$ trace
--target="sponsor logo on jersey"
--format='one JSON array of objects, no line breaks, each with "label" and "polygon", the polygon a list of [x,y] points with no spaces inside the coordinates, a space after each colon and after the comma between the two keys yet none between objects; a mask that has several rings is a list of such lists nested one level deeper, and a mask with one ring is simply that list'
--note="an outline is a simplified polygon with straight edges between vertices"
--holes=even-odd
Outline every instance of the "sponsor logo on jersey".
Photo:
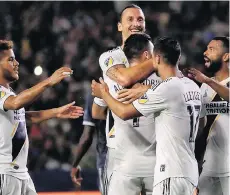
[{"label": "sponsor logo on jersey", "polygon": [[146,94],[143,95],[143,96],[138,99],[139,104],[145,104],[148,100],[148,98]]},{"label": "sponsor logo on jersey", "polygon": [[0,91],[0,99],[4,97],[6,94],[6,92],[2,91]]},{"label": "sponsor logo on jersey", "polygon": [[212,102],[205,104],[206,112],[207,115],[224,114],[228,114],[229,112],[229,103],[226,101],[219,101],[215,102]]},{"label": "sponsor logo on jersey", "polygon": [[127,64],[127,60],[124,58],[123,57],[122,62],[123,64]]},{"label": "sponsor logo on jersey", "polygon": [[112,57],[111,56],[105,60],[104,64],[108,67],[112,65],[114,61]]}]

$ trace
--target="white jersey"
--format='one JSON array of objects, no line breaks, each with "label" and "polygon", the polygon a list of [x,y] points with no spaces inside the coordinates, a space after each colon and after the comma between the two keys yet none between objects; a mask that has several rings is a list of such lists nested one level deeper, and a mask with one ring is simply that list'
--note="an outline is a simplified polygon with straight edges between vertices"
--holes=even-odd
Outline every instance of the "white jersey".
[{"label": "white jersey", "polygon": [[[113,145],[116,150],[116,165],[114,169],[121,172],[126,175],[133,176],[146,177],[154,175],[155,159],[155,130],[154,118],[153,113],[151,116],[132,119],[133,120],[124,121],[112,113],[110,117],[114,118],[114,126],[112,130],[115,133],[113,139]],[[119,47],[103,54],[100,58],[100,64],[103,71],[104,80],[108,85],[110,94],[115,98],[117,97],[117,92],[124,88],[117,83],[109,78],[106,74],[107,70],[111,67],[118,64],[124,64],[127,68],[129,65],[125,56],[121,48]],[[142,82],[144,83],[142,84],[155,86],[155,85],[161,83],[161,79],[153,73],[152,75]],[[139,101],[144,101],[144,99],[140,99]]]},{"label": "white jersey", "polygon": [[[206,150],[204,157],[204,161],[202,173],[204,175],[214,177],[223,177],[230,176],[229,171],[229,146],[230,148],[229,139],[229,103],[221,98],[211,87],[206,84],[202,84],[201,89],[203,100],[203,105],[202,110],[201,117],[207,116],[207,123],[204,129],[208,134]],[[230,78],[228,78],[220,83],[229,87]]]},{"label": "white jersey", "polygon": [[[101,68],[103,72],[103,75],[104,81],[110,86],[114,85],[112,86],[117,86],[117,83],[109,78],[106,74],[107,71],[113,66],[118,65],[120,64],[126,66],[124,67],[129,67],[129,64],[127,59],[121,47],[117,47],[113,49],[103,53],[100,57],[99,59],[99,63]],[[107,147],[111,148],[115,148],[116,147],[115,138],[116,137],[115,133],[114,122],[114,118],[111,111],[109,109],[107,112],[106,127]],[[100,99],[96,98],[95,97],[94,102],[100,106],[106,106],[106,103],[102,100],[98,100]],[[110,94],[114,97],[116,97],[116,91],[123,88],[120,86],[118,87],[121,87],[115,90],[111,90],[111,88],[110,87]]]},{"label": "white jersey", "polygon": [[193,185],[197,186],[198,182],[198,167],[194,152],[195,144],[195,138],[197,133],[199,117],[201,106],[201,96],[199,87],[191,80],[185,77],[181,78],[176,77],[172,77],[162,82],[156,89],[146,91],[145,97],[146,101],[140,102],[137,100],[132,103],[138,111],[144,116],[148,116],[154,113],[155,115],[156,146],[156,161],[154,181],[154,185],[156,185],[167,178],[174,177],[183,177],[188,179]]},{"label": "white jersey", "polygon": [[2,86],[0,86],[0,136],[1,134],[0,143],[0,174],[6,174],[11,175],[20,179],[28,179],[29,177],[26,166],[27,162],[29,143],[28,139],[27,132],[25,117],[25,112],[24,108],[17,110],[11,110],[5,111],[3,106],[6,99],[10,96],[15,95],[13,91]]}]

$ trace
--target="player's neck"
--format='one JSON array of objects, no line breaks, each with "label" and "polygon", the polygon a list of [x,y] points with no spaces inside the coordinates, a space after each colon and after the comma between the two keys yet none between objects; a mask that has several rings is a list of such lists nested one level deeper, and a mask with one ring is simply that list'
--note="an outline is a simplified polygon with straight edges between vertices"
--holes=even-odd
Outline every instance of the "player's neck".
[{"label": "player's neck", "polygon": [[9,87],[9,82],[8,82],[2,77],[0,77],[0,85],[8,89]]},{"label": "player's neck", "polygon": [[139,65],[145,61],[139,60],[132,60],[129,62],[131,67],[138,65]]},{"label": "player's neck", "polygon": [[176,67],[166,66],[162,66],[161,69],[158,69],[158,72],[160,76],[163,81],[171,77],[177,77],[177,69]]},{"label": "player's neck", "polygon": [[229,76],[229,70],[227,66],[224,66],[224,67],[220,69],[216,74],[215,72],[215,80],[218,80],[216,81],[220,82],[228,78]]}]

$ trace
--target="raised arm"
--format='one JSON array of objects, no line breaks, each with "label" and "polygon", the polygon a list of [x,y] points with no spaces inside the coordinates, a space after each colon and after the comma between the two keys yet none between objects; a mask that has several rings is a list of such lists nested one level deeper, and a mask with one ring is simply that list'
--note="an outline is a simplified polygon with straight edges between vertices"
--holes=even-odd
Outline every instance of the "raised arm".
[{"label": "raised arm", "polygon": [[154,71],[152,58],[151,60],[146,61],[141,64],[131,67],[130,68],[126,57],[123,51],[118,46],[118,48],[106,52],[101,55],[99,59],[99,63],[104,75],[107,75],[108,77],[124,87],[127,87],[132,85],[139,81],[144,79],[147,77]]},{"label": "raised arm", "polygon": [[193,78],[199,82],[201,83],[205,83],[210,86],[213,90],[217,92],[217,94],[225,100],[229,102],[229,89],[230,88],[226,87],[213,79],[206,76],[198,70],[194,68],[190,68],[192,69],[188,70],[190,74],[189,73],[189,77]]},{"label": "raised arm", "polygon": [[32,123],[40,123],[44,121],[52,118],[69,119],[74,119],[78,118],[83,115],[83,108],[76,106],[72,106],[76,103],[74,102],[71,103],[63,106],[62,107],[45,110],[39,111],[30,111],[26,112],[26,118],[27,122]]},{"label": "raised arm", "polygon": [[114,66],[109,69],[108,70],[106,74],[109,78],[113,80],[119,84],[124,87],[127,87],[132,85],[136,83],[141,80],[145,79],[146,78],[154,71],[152,59],[149,60],[142,63],[142,64],[127,68],[123,66],[125,65],[118,65]]},{"label": "raised arm", "polygon": [[41,94],[43,92],[49,87],[51,87],[72,74],[72,70],[71,69],[67,67],[63,67],[54,72],[51,76],[43,81],[32,87],[31,88],[24,91],[15,96],[10,96],[5,100],[4,105],[4,109],[7,110],[17,110],[30,104],[38,98]]}]

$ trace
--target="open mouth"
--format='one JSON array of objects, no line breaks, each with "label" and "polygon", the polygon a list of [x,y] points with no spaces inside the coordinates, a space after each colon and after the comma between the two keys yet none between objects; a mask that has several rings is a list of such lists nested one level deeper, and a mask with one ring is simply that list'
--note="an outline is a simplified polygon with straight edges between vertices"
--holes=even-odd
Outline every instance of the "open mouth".
[{"label": "open mouth", "polygon": [[210,62],[211,62],[209,58],[205,57],[204,56],[205,64],[206,67],[210,66]]},{"label": "open mouth", "polygon": [[144,32],[140,29],[130,29],[130,32],[133,33],[141,33]]}]

